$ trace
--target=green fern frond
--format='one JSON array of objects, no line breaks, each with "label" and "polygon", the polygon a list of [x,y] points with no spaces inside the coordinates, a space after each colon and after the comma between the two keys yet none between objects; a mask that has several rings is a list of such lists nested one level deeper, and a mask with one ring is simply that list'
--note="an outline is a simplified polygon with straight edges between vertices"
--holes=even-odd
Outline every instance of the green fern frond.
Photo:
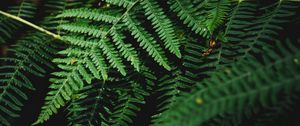
[{"label": "green fern frond", "polygon": [[[62,69],[62,71],[53,73],[56,77],[51,79],[52,84],[50,86],[51,90],[46,97],[46,101],[43,107],[38,119],[34,124],[42,123],[50,118],[50,116],[57,112],[60,107],[65,105],[70,99],[71,101],[71,96],[77,91],[82,89],[86,83],[90,84],[94,77],[100,79],[100,72],[104,81],[108,78],[107,73],[107,67],[105,62],[104,64],[104,59],[99,50],[92,49],[88,50],[82,50],[74,47],[58,52],[62,55],[67,55],[72,58],[66,58],[54,59],[54,62],[60,65],[57,66]],[[109,48],[108,46],[104,48]]]},{"label": "green fern frond", "polygon": [[166,69],[169,70],[172,68],[168,65],[168,63],[167,59],[162,50],[162,49],[152,36],[146,31],[145,30],[140,24],[132,15],[128,14],[126,14],[124,18],[124,22],[128,28],[129,29],[130,29],[132,36],[134,36],[140,44],[138,44],[150,54],[154,59],[157,62]]},{"label": "green fern frond", "polygon": [[149,69],[144,67],[143,72],[142,70],[140,74],[135,73],[131,73],[129,77],[133,81],[130,81],[124,80],[127,81],[120,85],[128,85],[126,88],[122,87],[117,87],[119,94],[117,100],[110,116],[109,123],[109,125],[116,126],[122,125],[127,126],[133,122],[133,117],[135,117],[137,111],[141,111],[139,105],[144,104],[145,104],[144,97],[150,95],[148,91],[151,91],[154,84],[153,82],[156,78],[151,71],[150,71],[146,69]]},{"label": "green fern frond", "polygon": [[63,24],[59,25],[59,29],[60,28],[67,31],[78,33],[83,33],[89,35],[89,36],[98,37],[100,38],[106,35],[107,34],[106,30],[101,30],[105,28],[100,28],[96,26],[91,25],[87,23],[65,23],[67,24]]},{"label": "green fern frond", "polygon": [[293,16],[295,13],[295,9],[299,8],[299,6],[294,4],[293,2],[287,1],[278,1],[278,2],[269,6],[260,9],[265,13],[261,16],[250,25],[253,27],[250,27],[246,28],[247,33],[242,37],[244,37],[243,42],[237,44],[241,47],[247,47],[242,50],[240,50],[241,54],[241,58],[243,58],[249,56],[251,52],[259,52],[259,46],[266,46],[266,42],[274,41],[277,36],[278,38],[278,31],[283,29],[283,28],[282,24],[288,22],[289,22],[289,17]]},{"label": "green fern frond", "polygon": [[[84,84],[83,80],[84,80],[80,72],[78,72],[85,68],[83,68],[82,64],[76,63],[77,64],[73,66],[59,65],[60,68],[64,68],[66,72],[56,72],[52,74],[60,78],[54,78],[50,80],[52,83],[49,88],[52,89],[48,94],[45,99],[46,100],[45,104],[42,108],[42,110],[39,116],[37,121],[33,124],[43,123],[45,120],[49,119],[52,114],[57,113],[57,109],[65,105],[65,102],[70,100],[73,93],[83,88]],[[62,62],[66,63],[66,61],[60,60],[54,60],[57,62]],[[69,63],[70,61],[72,59],[69,59]]]},{"label": "green fern frond", "polygon": [[206,76],[214,70],[215,64],[217,57],[218,52],[216,49],[210,56],[204,57],[202,55],[202,50],[205,48],[202,43],[200,43],[192,38],[182,38],[182,41],[187,41],[185,48],[183,52],[182,62],[178,66],[178,68],[174,68],[170,73],[165,73],[160,79],[159,77],[158,91],[163,94],[158,98],[161,102],[158,106],[158,113],[152,116],[152,120],[153,125],[161,125],[164,121],[168,121],[168,114],[173,106],[178,102],[178,98],[192,87],[193,87],[195,83],[199,81],[201,77]]},{"label": "green fern frond", "polygon": [[182,94],[183,90],[189,89],[190,85],[184,81],[184,74],[177,68],[173,68],[173,70],[168,74],[160,78],[158,86],[159,86],[158,92],[163,92],[163,93],[158,99],[162,101],[158,106],[158,114],[154,115],[152,121],[153,125],[155,125],[159,126],[162,121],[163,123],[164,119],[166,119],[169,108],[172,108],[173,105],[176,104],[177,100],[178,97]]},{"label": "green fern frond", "polygon": [[[97,69],[98,70],[99,70],[103,79],[103,80],[107,80],[108,76],[107,71],[108,67],[105,62],[104,58],[103,58],[104,56],[102,55],[100,50],[95,49],[94,51],[93,49],[90,55],[91,59],[95,65],[95,66]],[[94,73],[95,77],[97,77],[96,73],[95,75]]]},{"label": "green fern frond", "polygon": [[[277,47],[281,47],[279,53],[271,49],[266,49],[267,55],[264,56],[264,62],[262,63],[253,59],[245,60],[231,66],[231,67],[217,73],[211,77],[198,84],[198,88],[191,95],[187,94],[183,97],[181,99],[176,106],[172,108],[172,112],[169,113],[169,119],[173,119],[173,121],[166,122],[162,125],[185,125],[190,126],[198,125],[217,115],[218,114],[226,112],[243,111],[245,108],[254,107],[258,105],[265,107],[278,102],[277,97],[280,93],[291,94],[299,88],[296,82],[299,81],[299,70],[300,68],[298,64],[295,60],[300,58],[300,52],[299,48],[296,48],[294,43],[286,40],[285,44],[277,42]],[[194,120],[193,117],[200,117]]]},{"label": "green fern frond", "polygon": [[37,9],[33,2],[29,0],[23,0],[20,4],[19,6],[14,6],[10,7],[8,12],[19,17],[25,18],[27,19],[31,19],[35,16],[36,12],[36,8]]},{"label": "green fern frond", "polygon": [[115,43],[115,44],[117,47],[122,53],[121,55],[123,55],[127,60],[131,62],[131,64],[135,67],[137,71],[140,71],[140,64],[141,66],[140,59],[138,57],[137,52],[132,46],[132,45],[128,43],[128,44],[123,41],[125,38],[126,37],[117,30],[117,29],[121,29],[119,28],[113,28],[111,32],[111,34],[112,38]]},{"label": "green fern frond", "polygon": [[81,6],[83,2],[79,0],[59,0],[61,1],[53,0],[47,0],[45,3],[46,13],[50,15],[46,17],[45,16],[43,23],[42,21],[42,25],[46,27],[49,31],[50,30],[54,32],[57,32],[58,35],[64,34],[61,30],[61,28],[56,27],[67,22],[63,17],[56,17],[56,15],[60,14],[64,11],[68,9],[71,9],[75,7]]},{"label": "green fern frond", "polygon": [[[139,96],[145,94],[138,94],[140,93],[134,91],[138,91],[141,92],[142,90],[137,87],[132,87],[132,90],[136,93],[131,94],[127,93],[129,91],[124,91],[119,97],[117,103],[118,104],[113,111],[111,118],[111,122],[113,126],[122,125],[127,125],[132,122],[131,116],[136,116],[135,111],[139,111],[140,109],[134,104],[144,104],[144,99],[140,99]],[[133,82],[128,82],[132,85],[137,85],[137,84]]]},{"label": "green fern frond", "polygon": [[[79,91],[79,92],[72,96],[72,101],[69,107],[68,108],[69,113],[68,114],[68,119],[70,123],[69,125],[103,125],[107,123],[108,121],[107,117],[105,117],[105,115],[111,114],[110,109],[110,105],[113,104],[113,93],[114,95],[113,91],[110,87],[109,89],[110,81],[106,81],[108,82],[93,83],[95,84],[85,86],[84,88]],[[98,113],[101,113],[101,116],[98,115]]]},{"label": "green fern frond", "polygon": [[[244,121],[254,120],[252,124],[260,124],[260,120],[252,117],[257,116],[261,119],[270,119],[281,120],[276,117],[281,113],[266,113],[274,116],[265,116],[264,112],[273,106],[279,111],[287,112],[286,107],[279,106],[285,96],[289,97],[299,93],[300,87],[296,84],[300,79],[299,74],[300,43],[287,41],[279,42],[286,38],[298,39],[297,33],[290,30],[298,30],[299,24],[299,4],[294,2],[281,0],[273,2],[266,1],[196,0],[90,0],[49,0],[42,2],[34,2],[30,0],[24,0],[19,7],[8,8],[5,12],[0,11],[0,24],[0,43],[10,40],[17,43],[12,46],[5,43],[4,49],[8,47],[8,55],[5,50],[0,60],[0,96],[0,125],[12,125],[14,118],[18,117],[23,105],[23,101],[27,99],[27,90],[34,90],[31,75],[40,77],[49,76],[51,84],[42,109],[35,124],[43,123],[62,108],[67,105],[69,125],[96,125],[111,126],[136,124],[140,110],[155,104],[158,108],[147,115],[150,125],[165,126],[181,125],[186,126],[202,125],[209,126],[235,126],[242,125]],[[42,33],[23,34],[24,30],[29,30],[29,26]],[[48,74],[49,69],[55,68],[52,63],[56,64],[57,68],[52,74]],[[154,97],[159,102],[147,103],[152,101]],[[54,39],[45,36],[50,34]],[[36,5],[41,8],[35,10]],[[25,23],[28,27],[23,27]],[[58,46],[61,51],[57,51]]]},{"label": "green fern frond", "polygon": [[106,55],[109,62],[111,63],[112,67],[117,68],[120,73],[125,76],[126,74],[125,65],[123,64],[119,54],[118,53],[115,49],[113,45],[107,40],[102,40],[104,41],[100,41],[99,44],[100,48],[102,49],[104,54]]},{"label": "green fern frond", "polygon": [[58,14],[63,13],[61,12],[67,9],[73,8],[74,7],[78,7],[82,5],[83,3],[82,1],[78,0],[59,0],[61,1],[53,0],[47,0],[44,6],[46,7],[46,12],[52,14]]},{"label": "green fern frond", "polygon": [[131,8],[134,4],[136,0],[105,0],[105,2],[115,5],[124,7],[125,8]]},{"label": "green fern frond", "polygon": [[91,48],[96,45],[98,45],[98,42],[95,40],[85,40],[84,37],[70,36],[65,36],[61,37],[65,40],[66,40],[70,43],[69,44],[84,48]]},{"label": "green fern frond", "polygon": [[14,57],[4,57],[0,59],[10,65],[1,66],[0,69],[1,73],[0,74],[1,78],[0,81],[1,85],[0,90],[1,90],[0,99],[0,115],[1,125],[10,125],[11,121],[11,118],[19,117],[19,113],[18,113],[23,105],[23,101],[28,99],[26,94],[24,90],[30,89],[31,90],[35,90],[29,77],[26,75],[29,74],[41,77],[45,75],[46,71],[45,66],[49,68],[53,68],[53,65],[48,61],[51,61],[55,52],[55,46],[49,44],[53,41],[42,34],[38,33],[28,33],[25,37],[19,40],[16,45],[13,46],[10,50]]},{"label": "green fern frond", "polygon": [[184,24],[185,24],[198,34],[208,38],[210,35],[209,31],[208,30],[204,24],[203,22],[203,18],[200,17],[202,16],[199,16],[198,10],[194,8],[194,6],[190,4],[192,2],[189,0],[183,0],[185,1],[179,0],[170,0],[168,1],[171,6],[170,9],[177,13],[177,14],[181,21],[182,19]]},{"label": "green fern frond", "polygon": [[206,8],[209,9],[207,18],[205,22],[206,25],[209,31],[212,33],[214,32],[216,28],[217,28],[221,25],[222,25],[230,9],[230,0],[212,0],[211,2],[210,0]]},{"label": "green fern frond", "polygon": [[[0,16],[0,44],[3,43],[5,43],[8,39],[12,38],[13,34],[24,25],[11,19],[6,17]],[[27,19],[32,19],[35,15],[36,7],[32,2],[32,1],[27,0],[23,0],[20,4],[20,5],[13,6],[8,9],[8,12],[19,17]]]},{"label": "green fern frond", "polygon": [[152,24],[159,36],[164,42],[165,47],[172,53],[176,55],[179,58],[181,58],[181,54],[179,48],[180,46],[178,41],[176,37],[175,38],[174,28],[171,21],[168,18],[164,13],[163,11],[156,2],[157,1],[149,0],[144,0],[140,3],[142,4],[144,9],[145,9],[145,13],[149,20],[151,20]]},{"label": "green fern frond", "polygon": [[83,8],[79,8],[81,9],[72,9],[66,10],[62,13],[57,16],[58,17],[70,18],[73,17],[87,19],[95,21],[101,21],[109,23],[113,23],[118,21],[120,16],[115,16],[120,13],[117,10],[116,12],[112,11],[103,10],[95,9]]},{"label": "green fern frond", "polygon": [[239,1],[232,11],[226,24],[226,29],[224,30],[225,38],[226,36],[226,40],[225,42],[233,43],[240,42],[244,39],[241,38],[242,35],[246,33],[247,32],[243,30],[248,27],[250,26],[252,20],[255,19],[255,15],[257,7],[257,6],[254,2],[248,1],[241,1],[240,3]]}]

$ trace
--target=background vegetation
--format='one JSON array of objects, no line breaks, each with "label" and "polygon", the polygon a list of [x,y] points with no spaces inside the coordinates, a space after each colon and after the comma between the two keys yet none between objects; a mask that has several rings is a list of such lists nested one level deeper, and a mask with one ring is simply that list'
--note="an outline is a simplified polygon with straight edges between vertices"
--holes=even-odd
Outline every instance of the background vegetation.
[{"label": "background vegetation", "polygon": [[300,21],[300,3],[296,1],[278,0],[271,1],[223,0],[24,0],[8,1],[0,1],[1,8],[0,15],[0,42],[1,46],[0,63],[0,125],[101,125],[105,126],[134,125],[173,126],[273,126],[299,126],[299,105],[300,57],[299,35]]}]

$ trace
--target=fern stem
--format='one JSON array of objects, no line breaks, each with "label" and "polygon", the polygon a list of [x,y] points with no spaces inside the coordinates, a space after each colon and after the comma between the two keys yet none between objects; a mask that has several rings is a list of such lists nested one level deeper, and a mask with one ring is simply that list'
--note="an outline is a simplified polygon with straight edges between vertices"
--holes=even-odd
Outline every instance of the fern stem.
[{"label": "fern stem", "polygon": [[30,22],[19,17],[5,12],[0,10],[0,14],[1,14],[7,17],[11,18],[27,25],[33,28],[46,34],[51,36],[56,39],[61,40],[63,41],[62,37],[59,35],[49,31],[45,29]]}]

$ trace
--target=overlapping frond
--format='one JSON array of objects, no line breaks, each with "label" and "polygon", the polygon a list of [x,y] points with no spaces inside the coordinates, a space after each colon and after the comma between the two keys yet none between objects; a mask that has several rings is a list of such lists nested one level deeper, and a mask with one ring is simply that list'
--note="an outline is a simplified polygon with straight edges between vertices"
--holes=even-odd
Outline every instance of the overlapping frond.
[{"label": "overlapping frond", "polygon": [[117,99],[111,113],[109,121],[109,125],[113,126],[117,126],[122,125],[127,126],[132,123],[137,111],[140,111],[140,105],[145,104],[145,97],[150,95],[151,90],[152,92],[152,87],[154,86],[154,82],[153,82],[156,78],[151,71],[147,70],[149,69],[145,67],[141,73],[134,73],[129,76],[130,80],[129,82],[128,79],[125,79],[125,82],[121,83],[121,85],[128,85],[116,88],[118,93]]},{"label": "overlapping frond", "polygon": [[226,27],[224,31],[224,41],[216,40],[221,42],[219,49],[218,47],[217,61],[215,65],[218,69],[220,69],[229,64],[234,62],[241,54],[245,50],[241,50],[239,43],[244,43],[244,37],[243,37],[246,33],[248,31],[244,30],[250,27],[252,22],[256,17],[257,10],[257,6],[255,2],[253,1],[242,1],[237,3],[237,4],[233,9],[226,24]]},{"label": "overlapping frond", "polygon": [[[278,42],[276,47],[272,46],[283,30],[289,30],[284,26],[288,23],[294,23],[291,18],[297,14],[298,5],[288,1],[280,0],[275,3],[258,1],[202,0],[169,0],[165,1],[151,0],[87,0],[48,0],[39,4],[46,9],[37,14],[43,22],[32,22],[42,26],[36,29],[47,29],[46,34],[57,34],[59,41],[65,42],[62,50],[58,52],[59,56],[54,58],[56,51],[55,47],[56,43],[49,44],[52,40],[42,34],[36,33],[29,35],[11,47],[10,52],[15,55],[10,58],[1,58],[4,65],[0,67],[0,92],[0,119],[2,125],[9,125],[12,118],[17,117],[22,105],[23,100],[27,99],[25,91],[34,89],[27,74],[42,76],[47,72],[46,67],[52,67],[50,60],[58,66],[58,70],[51,75],[49,91],[45,99],[45,103],[37,120],[34,124],[42,123],[46,121],[61,108],[71,102],[68,108],[70,125],[128,125],[132,124],[137,113],[145,102],[145,98],[151,94],[161,94],[157,100],[161,102],[151,120],[151,124],[160,126],[169,125],[197,125],[207,123],[213,126],[221,123],[225,125],[238,125],[246,113],[256,114],[252,108],[261,108],[278,102],[277,94],[285,94],[289,95],[300,88],[295,83],[300,80],[299,76],[299,43],[285,42]],[[0,43],[10,38],[22,25],[6,17],[0,17]],[[35,8],[29,1],[25,0],[19,7],[10,8],[8,12],[20,17],[30,20],[35,13]],[[158,82],[156,92],[152,88],[154,82]],[[290,32],[283,35],[288,37]],[[196,90],[194,87],[198,81]]]},{"label": "overlapping frond", "polygon": [[[1,16],[0,17],[0,44],[3,43],[4,43],[13,36],[16,31],[17,30],[23,26],[24,25],[20,23],[7,17]],[[31,2],[33,1],[28,0],[24,0],[19,4],[21,5],[17,5],[13,6],[8,9],[8,12],[19,17],[27,19],[31,19],[35,16],[36,6]]]},{"label": "overlapping frond", "polygon": [[182,19],[184,24],[187,24],[188,27],[192,28],[193,31],[195,31],[195,33],[199,34],[205,37],[211,36],[207,28],[203,22],[204,19],[202,18],[205,18],[200,16],[202,15],[201,11],[199,11],[191,4],[189,4],[193,2],[189,0],[183,0],[185,1],[179,0],[169,0],[169,4],[171,5],[170,9],[177,13],[177,14],[179,17],[181,21]]},{"label": "overlapping frond", "polygon": [[189,89],[191,85],[192,84],[187,83],[186,80],[191,81],[187,79],[186,79],[183,73],[177,68],[173,68],[173,70],[168,74],[167,74],[160,78],[158,88],[158,92],[164,93],[157,99],[162,101],[158,106],[158,114],[154,115],[152,121],[153,125],[155,125],[159,126],[162,121],[164,121],[164,119],[166,119],[169,108],[171,108],[177,102],[177,98],[182,94],[183,90]]},{"label": "overlapping frond", "polygon": [[140,46],[148,52],[152,57],[157,62],[166,69],[169,70],[171,69],[169,65],[166,57],[162,49],[152,36],[147,32],[135,18],[135,17],[129,14],[126,14],[124,18],[124,22],[127,26],[131,33],[138,42],[140,42],[139,46]]},{"label": "overlapping frond", "polygon": [[68,114],[69,125],[103,125],[107,124],[108,120],[108,119],[107,115],[111,114],[111,107],[114,102],[116,93],[114,92],[116,91],[111,88],[110,88],[112,84],[111,82],[115,80],[110,80],[106,82],[101,82],[91,84],[93,85],[88,85],[83,88],[79,92],[72,96],[72,101],[68,108],[69,113]]},{"label": "overlapping frond", "polygon": [[114,5],[120,6],[126,8],[131,8],[134,4],[136,0],[105,0],[105,2],[110,3]]},{"label": "overlapping frond", "polygon": [[[186,94],[186,96],[182,97],[178,104],[172,108],[172,112],[169,113],[168,118],[173,121],[166,122],[161,125],[185,125],[190,126],[198,125],[217,115],[218,114],[226,112],[242,111],[246,108],[260,106],[266,107],[271,104],[277,103],[278,99],[277,95],[282,94],[291,94],[299,89],[299,85],[296,84],[299,79],[299,63],[294,60],[299,58],[300,51],[297,47],[298,43],[288,41],[284,42],[277,42],[277,47],[281,47],[276,51],[273,49],[266,49],[266,55],[264,55],[264,62],[261,62],[252,58],[240,62],[232,65],[223,71],[217,72],[211,77],[198,84],[198,88],[194,90],[192,94]],[[194,121],[193,117],[198,117],[198,119]]]},{"label": "overlapping frond", "polygon": [[144,9],[145,9],[145,13],[149,20],[150,19],[152,23],[152,24],[159,36],[164,42],[165,47],[172,53],[176,55],[177,57],[181,58],[181,54],[179,48],[179,43],[176,37],[175,38],[174,28],[172,23],[170,19],[165,15],[163,11],[156,2],[157,1],[151,0],[143,0],[141,3]]},{"label": "overlapping frond", "polygon": [[10,52],[13,54],[12,57],[4,57],[0,59],[6,64],[0,67],[1,74],[0,72],[1,79],[0,80],[1,85],[0,90],[1,90],[0,99],[0,115],[1,125],[10,125],[11,119],[19,116],[19,111],[20,111],[24,101],[28,99],[26,93],[27,90],[34,90],[33,84],[30,79],[27,75],[29,74],[37,76],[42,77],[46,74],[46,67],[53,68],[53,64],[50,63],[56,51],[56,47],[50,44],[53,40],[40,33],[28,33],[26,36],[18,41],[17,44],[10,48]]},{"label": "overlapping frond", "polygon": [[251,23],[251,27],[245,28],[246,32],[243,36],[243,42],[238,43],[239,47],[242,48],[239,52],[241,56],[239,57],[242,58],[252,55],[250,53],[256,52],[254,53],[256,53],[260,52],[260,48],[266,46],[268,42],[274,42],[278,36],[279,35],[278,31],[282,30],[284,24],[290,22],[289,17],[291,17],[296,14],[295,13],[295,9],[299,9],[299,5],[292,3],[294,2],[288,1],[279,1],[269,6],[262,8],[259,10],[263,11],[263,15],[259,16],[257,20],[253,21],[253,23]]},{"label": "overlapping frond", "polygon": [[211,33],[213,33],[215,30],[217,28],[224,23],[225,20],[229,11],[230,11],[230,7],[231,1],[229,0],[213,0],[209,1],[206,7],[208,9],[207,14],[208,12],[207,18],[205,22],[206,26]]},{"label": "overlapping frond", "polygon": [[[91,62],[89,58],[90,57],[81,58],[84,56],[88,55],[89,52],[81,52],[83,51],[73,49],[73,50],[69,52],[65,51],[60,51],[60,54],[73,56],[75,57],[70,58],[58,59],[54,59],[55,64],[56,63],[60,65],[57,66],[63,70],[63,71],[53,73],[56,77],[49,80],[53,83],[50,86],[51,90],[48,94],[45,99],[46,99],[45,105],[43,107],[38,119],[35,123],[35,124],[44,122],[46,120],[50,118],[50,117],[53,113],[57,113],[57,109],[61,108],[60,107],[65,105],[65,102],[71,100],[71,96],[77,91],[78,91],[84,87],[85,83],[91,83],[93,76],[87,72],[88,68],[85,66],[85,62]],[[95,67],[97,66],[92,66]]]}]

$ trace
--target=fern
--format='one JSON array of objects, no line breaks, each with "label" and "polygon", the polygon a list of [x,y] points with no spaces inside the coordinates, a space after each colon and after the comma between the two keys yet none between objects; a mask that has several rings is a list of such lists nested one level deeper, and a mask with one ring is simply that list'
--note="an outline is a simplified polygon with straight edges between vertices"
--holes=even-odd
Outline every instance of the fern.
[{"label": "fern", "polygon": [[145,31],[143,27],[141,27],[137,20],[132,17],[128,14],[126,14],[124,18],[124,21],[125,23],[132,32],[131,33],[140,43],[139,45],[147,51],[154,59],[156,61],[162,66],[168,70],[170,70],[171,69],[167,62],[168,62],[162,50],[158,44],[154,39],[154,38],[150,36],[150,34]]},{"label": "fern", "polygon": [[[0,42],[3,46],[0,55],[0,94],[0,125],[15,125],[25,100],[31,97],[27,92],[34,89],[32,82],[32,75],[40,77],[50,77],[49,91],[45,98],[45,102],[36,121],[33,125],[43,123],[48,120],[62,108],[66,109],[69,125],[134,125],[141,114],[151,125],[186,125],[223,126],[242,125],[250,120],[252,125],[273,125],[282,120],[293,120],[284,118],[278,119],[278,116],[282,117],[291,111],[295,111],[299,108],[288,107],[290,97],[298,95],[299,87],[296,83],[299,79],[299,43],[295,42],[299,28],[299,3],[281,0],[273,1],[187,0],[169,0],[163,1],[153,0],[48,0],[43,2],[27,0],[22,0],[18,6],[0,7],[5,11],[0,10]],[[146,115],[142,112],[150,106],[154,109]],[[290,37],[292,41],[282,41]],[[272,124],[268,119],[277,121]],[[290,106],[298,106],[296,102]],[[272,111],[278,109],[278,113]]]},{"label": "fern", "polygon": [[158,106],[158,111],[161,112],[153,116],[153,120],[151,121],[155,124],[153,125],[159,125],[159,123],[163,121],[166,117],[167,119],[168,108],[171,108],[177,101],[177,97],[181,95],[184,89],[188,89],[190,86],[185,83],[184,80],[185,79],[182,73],[178,69],[174,68],[174,71],[170,71],[170,74],[172,75],[166,75],[160,78],[159,83],[159,92],[163,92],[165,93],[158,98],[163,101]]},{"label": "fern", "polygon": [[121,125],[128,125],[132,123],[133,121],[133,117],[137,116],[136,115],[135,112],[140,110],[140,107],[137,105],[145,104],[144,99],[146,96],[150,95],[149,91],[151,91],[153,87],[154,83],[153,82],[156,78],[151,71],[144,67],[143,72],[142,70],[140,74],[134,73],[129,76],[129,79],[130,77],[132,81],[126,82],[120,85],[128,85],[128,87],[124,89],[124,87],[120,87],[116,88],[118,93],[118,99],[115,103],[115,105],[110,116],[109,126],[110,125],[116,126]]},{"label": "fern", "polygon": [[295,13],[291,10],[298,8],[298,6],[297,5],[293,5],[293,2],[285,1],[278,1],[277,3],[273,4],[270,6],[264,8],[260,8],[264,11],[272,10],[269,12],[265,13],[250,25],[254,26],[252,27],[247,28],[247,33],[242,37],[245,37],[245,43],[239,43],[240,48],[245,46],[246,42],[247,43],[246,48],[242,50],[241,49],[242,54],[241,56],[242,58],[247,56],[252,52],[256,52],[257,54],[259,46],[265,46],[264,42],[269,41],[274,41],[274,37],[278,36],[278,34],[275,30],[280,30],[282,29],[281,24],[285,22],[288,22],[287,18],[294,15]]},{"label": "fern", "polygon": [[[54,78],[50,80],[53,84],[49,87],[54,90],[49,92],[47,97],[45,99],[47,100],[44,107],[42,109],[44,110],[40,113],[38,121],[34,122],[36,123],[34,124],[41,123],[45,120],[49,119],[50,115],[54,114],[52,113],[57,113],[57,108],[61,108],[60,107],[65,105],[65,100],[70,100],[73,93],[79,90],[84,87],[84,83],[91,83],[91,76],[87,74],[87,72],[82,63],[85,62],[85,59],[74,59],[71,58],[67,59],[57,59],[53,61],[57,63],[62,63],[58,67],[65,70],[66,71],[52,73],[56,76],[60,78]],[[69,66],[65,64],[73,64],[73,66]],[[60,52],[63,54],[66,52]],[[82,81],[85,80],[86,82]]]},{"label": "fern", "polygon": [[208,19],[206,21],[207,27],[210,32],[213,33],[218,26],[222,25],[226,17],[228,12],[230,9],[230,1],[228,0],[216,0],[214,1],[210,1],[207,6],[207,8],[210,10],[206,13],[208,13]]},{"label": "fern", "polygon": [[51,39],[50,39],[42,34],[38,33],[27,33],[29,35],[19,40],[17,44],[13,46],[10,52],[14,53],[14,57],[4,57],[0,59],[5,62],[9,65],[1,66],[0,68],[1,74],[1,80],[0,78],[1,86],[0,105],[1,109],[0,118],[2,125],[11,125],[9,121],[11,117],[15,118],[16,117],[20,117],[18,111],[20,111],[23,105],[23,101],[28,99],[28,98],[25,92],[27,89],[34,90],[33,84],[30,79],[26,76],[28,73],[36,76],[43,77],[46,73],[46,69],[43,65],[48,67],[53,68],[53,64],[49,63],[53,57],[52,56],[55,51],[55,46],[50,45]]},{"label": "fern", "polygon": [[111,32],[111,35],[113,40],[116,44],[117,48],[121,51],[121,55],[124,55],[122,56],[128,60],[126,61],[130,61],[131,63],[137,71],[140,71],[140,68],[141,64],[138,56],[136,51],[132,46],[131,44],[128,44],[124,42],[125,36],[124,36],[118,31],[116,30],[121,28],[113,28]]},{"label": "fern", "polygon": [[101,21],[109,23],[117,22],[119,20],[118,17],[113,15],[118,14],[117,12],[109,11],[103,11],[95,9],[81,8],[79,9],[74,9],[66,10],[61,14],[56,17],[65,17],[63,18],[70,17],[76,17],[80,18],[87,19],[95,21]]},{"label": "fern", "polygon": [[[268,55],[264,56],[264,62],[260,63],[252,59],[241,62],[231,66],[230,71],[220,71],[210,78],[198,84],[198,88],[191,94],[181,98],[179,104],[172,108],[173,112],[170,112],[169,119],[177,118],[171,122],[167,122],[163,125],[198,125],[220,113],[236,111],[240,111],[248,107],[253,107],[258,104],[265,107],[278,101],[276,97],[279,93],[285,93],[289,94],[297,90],[298,86],[295,82],[299,81],[299,76],[297,74],[299,67],[299,65],[293,61],[299,58],[299,49],[294,46],[290,41],[286,41],[287,46],[285,49],[281,48],[280,52],[277,53],[270,49],[268,49]],[[192,120],[192,117],[197,117],[202,117],[196,120]],[[284,47],[281,42],[277,47]],[[273,94],[271,98],[268,98],[269,94]],[[284,65],[287,66],[286,68],[280,67]],[[289,78],[284,80],[280,78]],[[290,70],[287,73],[286,69]],[[209,87],[204,88],[204,85]],[[219,82],[223,81],[223,83]],[[232,79],[225,79],[230,78]]]},{"label": "fern", "polygon": [[224,37],[225,39],[221,42],[225,42],[220,45],[217,55],[217,60],[216,65],[218,70],[219,69],[223,68],[227,65],[230,64],[236,60],[236,58],[240,57],[244,50],[242,50],[240,44],[238,43],[243,43],[244,39],[243,35],[245,35],[247,31],[245,29],[249,28],[250,27],[252,22],[255,17],[257,6],[254,2],[248,1],[242,1],[238,3],[232,11],[231,15],[227,23],[226,22],[226,27],[224,31]]},{"label": "fern", "polygon": [[201,19],[200,15],[199,17],[199,13],[197,13],[197,9],[195,9],[193,5],[190,4],[188,4],[192,2],[188,0],[187,1],[173,0],[169,0],[169,2],[171,5],[170,9],[171,8],[174,12],[176,12],[180,19],[183,20],[183,23],[188,25],[188,27],[191,27],[193,31],[197,32],[196,33],[201,35],[207,37],[210,35],[208,31],[208,30],[203,23],[203,19]]},{"label": "fern", "polygon": [[[23,25],[18,22],[9,18],[1,16],[0,19],[0,44],[3,43],[5,43],[8,39],[12,38],[12,37],[16,30],[17,30],[22,27],[22,26]],[[20,5],[13,6],[9,8],[9,13],[11,13],[19,17],[27,19],[32,19],[35,15],[36,8],[31,1],[27,0],[23,0],[20,4]]]},{"label": "fern", "polygon": [[[101,83],[95,83],[92,85],[85,86],[85,87],[73,96],[72,101],[69,107],[68,108],[69,113],[68,114],[68,119],[70,123],[69,125],[95,125],[106,124],[108,120],[104,115],[111,114],[110,109],[110,105],[113,104],[112,98],[113,99],[114,99],[111,94],[114,94],[113,89],[103,82],[99,82]],[[112,99],[110,100],[106,101],[104,100],[107,99]],[[100,111],[103,115],[99,115]],[[108,82],[112,82],[114,80],[112,80]]]},{"label": "fern", "polygon": [[151,0],[143,0],[141,3],[145,9],[145,13],[152,22],[153,27],[156,28],[156,32],[158,33],[160,38],[164,41],[165,45],[165,47],[169,49],[171,53],[173,53],[178,57],[179,57],[180,59],[181,55],[179,48],[179,43],[175,36],[174,31],[174,29],[170,20],[165,16],[163,11],[162,10],[157,4],[155,1]]},{"label": "fern", "polygon": [[116,5],[126,8],[131,8],[134,4],[135,0],[105,0],[105,1],[114,5]]}]

